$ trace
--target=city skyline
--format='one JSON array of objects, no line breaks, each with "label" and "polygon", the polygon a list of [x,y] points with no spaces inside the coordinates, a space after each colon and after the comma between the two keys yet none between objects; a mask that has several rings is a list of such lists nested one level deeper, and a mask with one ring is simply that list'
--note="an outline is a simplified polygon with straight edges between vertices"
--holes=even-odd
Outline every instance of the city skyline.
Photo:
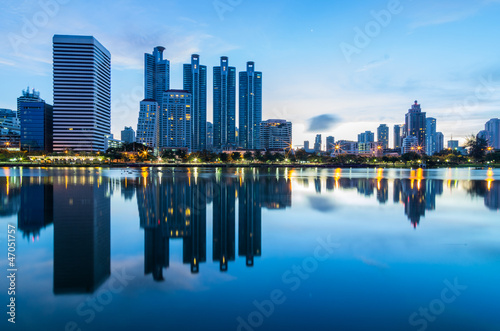
[{"label": "city skyline", "polygon": [[[261,5],[244,2],[227,10],[216,9],[212,3],[202,3],[189,11],[169,3],[159,6],[168,6],[175,20],[167,25],[159,19],[160,11],[151,3],[135,4],[122,8],[115,4],[105,4],[106,12],[115,12],[115,17],[85,17],[89,6],[76,2],[60,4],[45,26],[35,26],[37,32],[25,37],[32,15],[45,10],[38,5],[27,8],[25,3],[18,6],[5,5],[0,26],[6,47],[0,54],[0,69],[8,79],[2,82],[1,108],[15,109],[15,98],[21,89],[29,85],[40,91],[47,102],[52,105],[49,38],[57,33],[92,35],[106,46],[113,55],[112,74],[112,131],[117,137],[124,126],[135,126],[131,119],[137,117],[138,104],[142,100],[144,63],[142,55],[158,45],[166,46],[165,57],[171,60],[172,86],[182,87],[182,64],[188,61],[190,54],[197,53],[203,57],[203,63],[209,68],[217,65],[221,56],[228,56],[238,71],[244,70],[245,61],[253,60],[266,75],[265,90],[263,94],[263,119],[282,118],[294,123],[294,142],[300,143],[318,133],[354,140],[356,132],[376,129],[381,122],[391,127],[401,122],[400,115],[406,108],[409,100],[418,99],[429,114],[438,119],[446,140],[452,135],[461,141],[469,134],[479,132],[488,119],[497,117],[499,97],[488,91],[497,90],[498,48],[488,42],[494,35],[493,23],[500,9],[496,2],[434,4],[430,1],[415,3],[402,1],[390,20],[365,47],[357,47],[355,27],[363,30],[375,18],[370,14],[388,10],[388,1],[356,4],[322,4],[322,13],[312,13],[307,4],[299,3],[289,7],[285,2]],[[278,21],[272,23],[260,18],[256,21],[258,26],[253,33],[243,30],[251,18],[263,8],[271,13],[287,11]],[[122,23],[113,28],[109,25],[132,11],[135,19],[133,30]],[[332,115],[331,121],[323,123],[326,127],[315,129],[310,120],[320,115]],[[357,48],[357,52],[346,58],[341,46],[349,44]],[[212,119],[212,94],[208,93],[207,121]],[[456,54],[452,46],[468,44],[466,54]],[[470,32],[461,36],[459,44],[450,34],[464,30]],[[298,23],[295,19],[303,12],[310,13]],[[294,63],[304,63],[291,72],[287,70]],[[207,85],[212,87],[212,78],[209,73]],[[147,20],[141,19],[145,14],[152,17]],[[455,105],[466,105],[465,110]],[[411,45],[413,52],[406,52]]]}]

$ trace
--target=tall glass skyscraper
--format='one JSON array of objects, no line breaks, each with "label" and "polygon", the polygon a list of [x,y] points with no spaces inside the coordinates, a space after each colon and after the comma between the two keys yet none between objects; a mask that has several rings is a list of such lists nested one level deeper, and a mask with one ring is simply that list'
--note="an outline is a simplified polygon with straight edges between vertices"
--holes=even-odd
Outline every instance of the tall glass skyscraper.
[{"label": "tall glass skyscraper", "polygon": [[184,64],[183,69],[184,73],[183,78],[183,89],[192,95],[192,106],[191,110],[192,118],[192,151],[198,151],[207,150],[207,143],[206,145],[207,136],[207,67],[199,64],[199,55],[193,54],[191,58],[191,64]]},{"label": "tall glass skyscraper", "polygon": [[53,73],[54,95],[53,118],[54,122],[53,135],[53,149],[57,152],[68,150],[93,152],[98,151],[104,151],[105,145],[105,135],[110,134],[111,116],[111,56],[109,51],[92,36],[54,35],[53,40]]},{"label": "tall glass skyscraper", "polygon": [[20,112],[19,116],[21,125],[21,149],[29,151],[43,151],[52,152],[53,138],[53,106],[45,103],[46,102],[26,102],[24,101],[19,103]]},{"label": "tall glass skyscraper", "polygon": [[145,54],[145,99],[154,100],[161,104],[163,93],[164,92],[170,89],[170,63],[167,59],[163,59],[163,53],[165,48],[160,46],[156,46],[152,54]]},{"label": "tall glass skyscraper", "polygon": [[377,141],[379,144],[383,149],[387,149],[389,146],[389,128],[386,124],[382,124],[378,127],[377,132]]},{"label": "tall glass skyscraper", "polygon": [[436,119],[434,118],[426,118],[426,154],[428,155],[432,155],[437,151],[436,140]]},{"label": "tall glass skyscraper", "polygon": [[421,111],[421,107],[417,100],[411,107],[406,115],[405,121],[406,129],[406,136],[409,137],[413,136],[417,138],[418,146],[421,151],[425,151],[426,141],[426,129],[427,125],[426,120],[426,113]]},{"label": "tall glass skyscraper", "polygon": [[27,89],[22,91],[22,95],[21,96],[17,98],[17,114],[19,117],[21,110],[21,102],[44,102],[44,101],[40,96],[40,92],[34,89],[30,92],[29,86]]},{"label": "tall glass skyscraper", "polygon": [[163,107],[160,115],[162,119],[159,121],[161,122],[160,131],[162,135],[160,138],[160,146],[171,148],[182,148],[187,149],[188,152],[192,152],[192,140],[193,136],[192,129],[192,97],[190,93],[184,90],[169,90],[164,93],[163,101],[162,103]]},{"label": "tall glass skyscraper", "polygon": [[213,68],[213,97],[214,125],[214,149],[219,150],[235,148],[236,146],[236,67],[229,67],[228,57],[221,57],[221,65]]},{"label": "tall glass skyscraper", "polygon": [[247,62],[247,71],[239,73],[239,143],[240,147],[251,150],[260,148],[260,124],[262,121],[262,72],[256,72],[254,62]]}]

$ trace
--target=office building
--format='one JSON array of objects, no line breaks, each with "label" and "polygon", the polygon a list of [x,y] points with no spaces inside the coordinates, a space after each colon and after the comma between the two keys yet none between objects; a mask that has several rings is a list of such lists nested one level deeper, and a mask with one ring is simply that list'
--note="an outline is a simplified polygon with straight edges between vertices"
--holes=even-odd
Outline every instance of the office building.
[{"label": "office building", "polygon": [[207,122],[207,149],[209,150],[213,150],[214,146],[214,128],[213,123],[209,122]]},{"label": "office building", "polygon": [[160,108],[158,102],[152,99],[146,99],[140,102],[140,109],[138,121],[136,142],[145,145],[154,149],[160,147],[159,127],[160,121]]},{"label": "office building", "polygon": [[405,117],[406,137],[412,136],[416,137],[418,142],[418,146],[422,148],[425,152],[426,138],[426,129],[427,125],[426,120],[426,113],[421,111],[421,105],[416,101],[409,110]]},{"label": "office building", "polygon": [[92,36],[80,36],[54,35],[53,40],[53,72],[54,94],[53,119],[53,151],[60,152],[70,150],[91,152],[104,151],[104,140],[106,134],[110,134],[111,116],[111,56],[108,50]]},{"label": "office building", "polygon": [[135,142],[135,132],[132,127],[125,127],[124,130],[121,131],[121,139],[125,144],[129,144]]},{"label": "office building", "polygon": [[308,141],[304,141],[304,149],[306,152],[310,150],[310,142]]},{"label": "office building", "polygon": [[193,101],[192,96],[187,90],[169,90],[164,93],[162,104],[160,134],[161,134],[160,145],[163,148],[180,148],[185,149],[189,152],[193,152],[193,141],[194,135],[192,131],[194,127],[192,123],[193,119],[192,113],[193,109],[192,105]]},{"label": "office building", "polygon": [[192,136],[190,144],[191,144],[190,150],[195,151],[201,151],[206,150],[207,146],[206,142],[207,136],[207,70],[206,66],[200,65],[199,55],[194,54],[191,58],[191,63],[183,66],[184,71],[183,78],[183,90],[190,94],[191,106],[190,117],[191,115],[191,126],[190,133]]},{"label": "office building", "polygon": [[335,149],[335,138],[332,136],[328,136],[326,139],[326,150],[328,153],[332,153]]},{"label": "office building", "polygon": [[447,143],[447,148],[450,149],[455,150],[459,148],[459,141],[457,140],[449,140]]},{"label": "office building", "polygon": [[269,120],[261,122],[260,131],[260,145],[262,149],[270,150],[290,150],[292,147],[292,123],[285,120]]},{"label": "office building", "polygon": [[377,132],[377,141],[379,145],[380,146],[384,149],[387,149],[389,146],[389,128],[386,124],[382,124],[378,127]]},{"label": "office building", "polygon": [[0,109],[0,148],[8,148],[19,147],[20,141],[20,122],[18,117],[17,112],[9,109]]},{"label": "office building", "polygon": [[145,53],[145,94],[144,98],[150,100],[154,100],[160,104],[162,100],[164,92],[170,89],[170,62],[166,59],[163,58],[164,47],[158,46],[154,48],[154,49],[152,54]]},{"label": "office building", "polygon": [[489,147],[493,147],[493,149],[500,149],[500,119],[496,118],[495,118],[488,121],[485,126],[485,130],[487,133],[487,137],[488,145]]},{"label": "office building", "polygon": [[255,66],[254,62],[247,62],[247,70],[239,73],[239,145],[241,148],[251,150],[260,149],[260,124],[262,121],[262,72],[255,71]]},{"label": "office building", "polygon": [[408,136],[403,140],[402,153],[403,154],[414,152],[416,153],[422,151],[418,149],[419,145],[418,138],[414,136]]},{"label": "office building", "polygon": [[405,138],[404,134],[405,130],[404,125],[394,125],[394,137],[393,148],[400,151],[403,143],[403,139]]},{"label": "office building", "polygon": [[31,93],[29,87],[28,86],[27,89],[22,91],[22,95],[21,96],[17,98],[17,114],[20,115],[21,107],[20,107],[22,102],[37,102],[41,103],[45,102],[40,96],[40,92],[33,89],[32,89]]},{"label": "office building", "polygon": [[426,154],[428,155],[432,155],[437,152],[436,139],[436,118],[432,118],[428,117],[430,118],[426,118]]},{"label": "office building", "polygon": [[375,140],[374,133],[370,131],[365,131],[364,133],[358,134],[358,143],[365,143],[374,142]]},{"label": "office building", "polygon": [[235,149],[236,145],[236,72],[236,67],[229,67],[228,57],[223,56],[220,65],[213,68],[213,107],[214,147],[216,150]]},{"label": "office building", "polygon": [[436,152],[440,152],[444,150],[444,134],[441,132],[437,132],[435,136]]},{"label": "office building", "polygon": [[19,103],[20,111],[19,115],[21,132],[21,149],[28,151],[43,151],[52,152],[53,146],[53,106],[42,102],[23,101]]},{"label": "office building", "polygon": [[321,152],[322,150],[322,136],[321,134],[317,134],[315,138],[314,148],[314,152],[317,153]]}]

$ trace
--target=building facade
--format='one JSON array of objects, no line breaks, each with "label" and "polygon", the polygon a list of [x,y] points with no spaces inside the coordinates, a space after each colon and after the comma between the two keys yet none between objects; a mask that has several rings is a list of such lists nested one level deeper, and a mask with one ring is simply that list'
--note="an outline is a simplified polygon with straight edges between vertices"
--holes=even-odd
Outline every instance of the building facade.
[{"label": "building facade", "polygon": [[28,102],[24,101],[19,104],[20,109],[19,120],[20,118],[21,136],[21,149],[29,151],[43,151],[52,152],[53,148],[53,106],[45,103],[46,102]]},{"label": "building facade", "polygon": [[255,71],[255,66],[254,62],[247,62],[247,70],[239,73],[239,145],[241,148],[251,150],[260,149],[260,124],[262,121],[262,72]]},{"label": "building facade", "polygon": [[496,118],[495,118],[488,121],[485,126],[485,130],[487,133],[487,137],[488,144],[489,146],[494,148],[495,149],[500,149],[500,119]]},{"label": "building facade", "polygon": [[193,127],[192,105],[193,101],[192,95],[188,91],[182,90],[170,90],[163,93],[164,95],[162,105],[161,118],[162,116],[160,131],[162,135],[160,144],[162,148],[174,148],[185,149],[189,152],[193,152],[193,137],[195,136],[192,131]]},{"label": "building facade", "polygon": [[214,147],[216,150],[235,149],[236,144],[236,68],[229,66],[228,57],[223,56],[220,65],[213,68],[213,111]]},{"label": "building facade", "polygon": [[326,139],[326,150],[328,153],[332,153],[335,149],[335,138],[332,136],[328,136]]},{"label": "building facade", "polygon": [[60,152],[70,150],[91,152],[104,151],[104,143],[105,135],[110,134],[111,118],[111,56],[108,50],[92,36],[80,36],[54,35],[53,40],[53,73],[54,95],[53,118],[53,151]]},{"label": "building facade", "polygon": [[418,151],[419,143],[418,138],[414,136],[409,136],[403,139],[402,154],[413,152],[417,153],[419,150]]},{"label": "building facade", "polygon": [[136,140],[136,142],[145,145],[154,149],[160,147],[159,124],[160,126],[160,108],[157,101],[152,99],[146,99],[140,102],[140,109],[139,113]]},{"label": "building facade", "polygon": [[401,125],[394,125],[394,137],[393,148],[401,151],[402,146],[403,142],[405,129],[404,126],[404,125],[399,124]]},{"label": "building facade", "polygon": [[124,130],[121,131],[121,139],[125,144],[129,144],[135,142],[135,132],[132,127],[125,127]]},{"label": "building facade", "polygon": [[436,118],[432,118],[428,117],[430,118],[426,118],[426,154],[428,155],[432,155],[437,152],[436,139]]},{"label": "building facade", "polygon": [[322,136],[321,134],[317,134],[315,138],[314,148],[314,152],[317,153],[321,152],[322,150]]},{"label": "building facade", "polygon": [[190,112],[192,129],[191,127],[190,131],[192,135],[190,150],[194,151],[202,151],[207,149],[207,131],[206,133],[207,125],[207,70],[206,66],[200,65],[199,55],[193,54],[191,58],[191,63],[183,66],[184,71],[183,80],[183,88],[187,93],[191,94],[191,107]]},{"label": "building facade", "polygon": [[170,62],[166,59],[163,58],[164,47],[158,46],[154,48],[154,49],[152,54],[145,53],[145,99],[158,101],[159,105],[163,97],[163,92],[164,92],[170,89]]},{"label": "building facade", "polygon": [[437,132],[435,136],[436,148],[436,152],[440,152],[444,150],[444,134],[441,132]]},{"label": "building facade", "polygon": [[271,150],[288,150],[292,148],[292,123],[285,120],[268,120],[261,123],[260,131],[260,135],[261,140],[260,145],[262,149]]},{"label": "building facade", "polygon": [[30,90],[28,86],[27,89],[22,91],[22,95],[21,96],[17,98],[17,111],[19,116],[21,109],[21,103],[24,102],[45,102],[40,96],[40,92],[33,89],[32,89],[30,93]]},{"label": "building facade", "polygon": [[427,125],[426,118],[426,113],[421,111],[421,106],[417,100],[408,111],[405,118],[406,133],[406,137],[413,136],[417,138],[418,142],[418,146],[422,148],[425,152],[426,140],[426,129]]},{"label": "building facade", "polygon": [[379,144],[383,149],[387,149],[389,146],[389,128],[386,124],[382,124],[378,127],[377,132],[377,141]]}]

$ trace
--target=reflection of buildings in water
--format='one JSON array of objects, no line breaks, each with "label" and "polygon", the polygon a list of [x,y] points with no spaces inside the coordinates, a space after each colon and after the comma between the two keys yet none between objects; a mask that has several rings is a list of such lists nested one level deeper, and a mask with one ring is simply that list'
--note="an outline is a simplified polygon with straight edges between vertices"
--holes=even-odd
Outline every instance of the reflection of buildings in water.
[{"label": "reflection of buildings in water", "polygon": [[315,189],[316,193],[322,194],[321,193],[321,179],[320,177],[316,177],[314,180]]},{"label": "reflection of buildings in water", "polygon": [[273,176],[259,176],[258,182],[259,180],[260,194],[259,193],[260,198],[261,206],[268,209],[284,209],[292,206],[292,189],[291,182],[288,178],[281,176],[277,178]]},{"label": "reflection of buildings in water", "polygon": [[44,228],[53,222],[53,188],[52,177],[29,177],[24,180],[21,187],[21,207],[18,214],[18,227],[21,232],[23,232],[23,237],[27,237],[33,240],[39,235],[41,229]]},{"label": "reflection of buildings in water", "polygon": [[[109,186],[107,180],[102,181],[96,177],[87,177],[86,184],[77,183],[73,176],[69,177],[58,176],[54,180],[53,192],[54,212],[54,294],[75,293],[92,293],[110,276],[110,209]],[[80,180],[84,180],[80,175]]]},{"label": "reflection of buildings in water", "polygon": [[326,190],[329,192],[333,191],[335,188],[335,178],[333,177],[327,177],[326,180]]},{"label": "reflection of buildings in water", "polygon": [[0,217],[6,217],[16,215],[19,211],[21,206],[20,191],[21,181],[20,177],[14,176],[8,176],[6,177],[0,177]]},{"label": "reflection of buildings in water", "polygon": [[431,211],[436,209],[436,195],[440,196],[443,194],[444,182],[443,180],[435,180],[432,179],[428,180],[424,180],[425,186],[425,190],[426,210],[427,210]]},{"label": "reflection of buildings in water", "polygon": [[238,196],[239,208],[239,256],[243,256],[246,257],[246,266],[254,266],[254,256],[261,256],[261,231],[262,213],[260,205],[260,199],[259,195],[260,191],[260,182],[249,177],[240,183]]},{"label": "reflection of buildings in water", "polygon": [[129,200],[133,200],[135,196],[136,190],[134,183],[134,179],[124,178],[121,181],[121,194],[125,201]]},{"label": "reflection of buildings in water", "polygon": [[145,229],[145,274],[152,273],[155,280],[163,280],[163,269],[169,267],[169,239],[183,239],[183,263],[191,265],[191,273],[199,273],[199,264],[206,261],[206,182],[201,178],[181,175],[177,177],[153,177],[141,178],[137,186],[137,199],[139,211],[141,228]]},{"label": "reflection of buildings in water", "polygon": [[471,181],[468,183],[467,190],[468,193],[473,196],[478,196],[484,198],[484,203],[487,208],[491,210],[500,210],[500,182],[489,179],[485,181]]},{"label": "reflection of buildings in water", "polygon": [[389,187],[387,179],[378,179],[376,181],[377,199],[379,203],[384,204],[389,200],[389,191],[388,187]]},{"label": "reflection of buildings in water", "polygon": [[228,261],[235,261],[235,211],[236,189],[236,183],[234,179],[230,177],[225,177],[213,187],[213,261],[219,261],[221,271],[228,271]]}]

